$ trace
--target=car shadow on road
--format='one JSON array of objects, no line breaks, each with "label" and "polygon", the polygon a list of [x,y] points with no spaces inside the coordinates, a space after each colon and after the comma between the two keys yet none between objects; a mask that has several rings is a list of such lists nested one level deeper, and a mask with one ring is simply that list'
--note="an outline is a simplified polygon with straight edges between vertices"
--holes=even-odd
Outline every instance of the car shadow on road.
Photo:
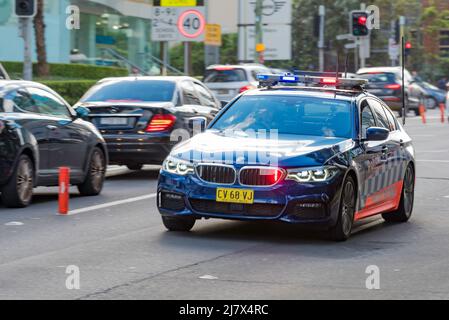
[{"label": "car shadow on road", "polygon": [[153,180],[158,179],[159,175],[159,170],[143,170],[139,171],[132,171],[118,175],[111,176],[107,178],[107,181],[113,181],[134,180]]},{"label": "car shadow on road", "polygon": [[[418,227],[412,223],[406,224],[395,224],[387,223],[380,219],[375,219],[358,224],[351,238],[346,242],[337,243],[330,240],[325,231],[272,222],[233,222],[218,224],[202,225],[189,233],[178,233],[166,232],[162,234],[160,240],[163,245],[189,248],[193,246],[207,250],[214,246],[214,243],[220,247],[227,244],[244,243],[253,244],[264,249],[273,247],[273,253],[291,252],[292,251],[313,256],[335,256],[335,258],[352,258],[378,250],[395,249],[406,245],[417,232]],[[333,250],[337,250],[338,254],[336,256]]]}]

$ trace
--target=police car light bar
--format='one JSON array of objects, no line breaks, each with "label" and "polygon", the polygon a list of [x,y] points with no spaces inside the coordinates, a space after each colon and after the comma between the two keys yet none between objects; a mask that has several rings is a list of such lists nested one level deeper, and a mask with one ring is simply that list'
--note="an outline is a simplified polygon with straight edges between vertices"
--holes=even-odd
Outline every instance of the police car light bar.
[{"label": "police car light bar", "polygon": [[368,84],[368,80],[362,79],[334,78],[336,77],[322,77],[302,75],[284,74],[286,75],[264,74],[257,75],[257,79],[259,82],[259,88],[267,88],[275,86],[281,84],[294,84],[308,86],[334,87],[337,88],[353,88],[362,87],[367,84]]}]

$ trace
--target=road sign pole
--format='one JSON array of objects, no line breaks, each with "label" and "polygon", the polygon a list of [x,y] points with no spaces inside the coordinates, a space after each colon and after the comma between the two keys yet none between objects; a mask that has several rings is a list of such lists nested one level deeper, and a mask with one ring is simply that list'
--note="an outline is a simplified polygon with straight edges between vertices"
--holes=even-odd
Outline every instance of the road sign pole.
[{"label": "road sign pole", "polygon": [[324,40],[325,34],[325,12],[326,14],[325,6],[321,5],[319,8],[320,24],[320,34],[318,47],[319,49],[319,66],[320,72],[324,72],[324,50],[325,44],[324,46],[325,38]]},{"label": "road sign pole", "polygon": [[184,41],[184,72],[188,77],[191,73],[191,61],[190,57],[191,49],[190,42],[186,41],[185,43]]}]

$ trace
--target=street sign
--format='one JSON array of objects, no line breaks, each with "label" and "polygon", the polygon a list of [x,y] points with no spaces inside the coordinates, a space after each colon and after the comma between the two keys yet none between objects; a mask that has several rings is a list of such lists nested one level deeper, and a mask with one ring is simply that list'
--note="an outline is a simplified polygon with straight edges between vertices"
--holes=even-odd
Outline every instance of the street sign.
[{"label": "street sign", "polygon": [[157,7],[187,7],[204,6],[204,0],[155,0],[154,2],[154,6]]},{"label": "street sign", "polygon": [[340,41],[345,40],[352,40],[356,38],[351,34],[341,34],[336,37],[336,40]]},{"label": "street sign", "polygon": [[205,38],[205,45],[221,47],[222,45],[222,34],[221,25],[217,24],[208,24],[206,25]]},{"label": "street sign", "polygon": [[[266,61],[279,60],[291,60],[292,56],[292,49],[291,45],[292,41],[291,36],[291,25],[272,25],[272,26],[263,26],[263,38],[265,47],[264,58]],[[246,30],[247,35],[246,50],[246,61],[254,60],[255,56],[256,41],[255,36],[255,27],[247,27]]]},{"label": "street sign", "polygon": [[204,41],[204,33],[206,26],[205,12],[204,8],[196,8],[183,11],[178,18],[177,25],[179,36],[179,41]]},{"label": "street sign", "polygon": [[[262,22],[265,24],[290,24],[292,17],[292,0],[263,0],[262,7]],[[243,24],[253,24],[256,18],[255,14],[256,0],[239,0],[244,3],[243,8]]]},{"label": "street sign", "polygon": [[159,6],[157,7],[153,7],[152,32],[152,41],[183,41],[187,42],[196,41],[204,41],[204,33],[206,25],[205,12],[205,7],[165,7]]}]

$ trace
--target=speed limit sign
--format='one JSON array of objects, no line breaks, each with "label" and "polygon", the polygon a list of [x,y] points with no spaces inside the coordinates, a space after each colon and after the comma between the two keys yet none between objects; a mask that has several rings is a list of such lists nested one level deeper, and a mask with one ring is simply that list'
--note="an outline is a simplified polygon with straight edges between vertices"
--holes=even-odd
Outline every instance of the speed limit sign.
[{"label": "speed limit sign", "polygon": [[185,11],[179,16],[177,25],[180,36],[180,41],[204,41],[204,36],[206,25],[205,13],[204,8],[197,8],[193,9],[189,9]]}]

